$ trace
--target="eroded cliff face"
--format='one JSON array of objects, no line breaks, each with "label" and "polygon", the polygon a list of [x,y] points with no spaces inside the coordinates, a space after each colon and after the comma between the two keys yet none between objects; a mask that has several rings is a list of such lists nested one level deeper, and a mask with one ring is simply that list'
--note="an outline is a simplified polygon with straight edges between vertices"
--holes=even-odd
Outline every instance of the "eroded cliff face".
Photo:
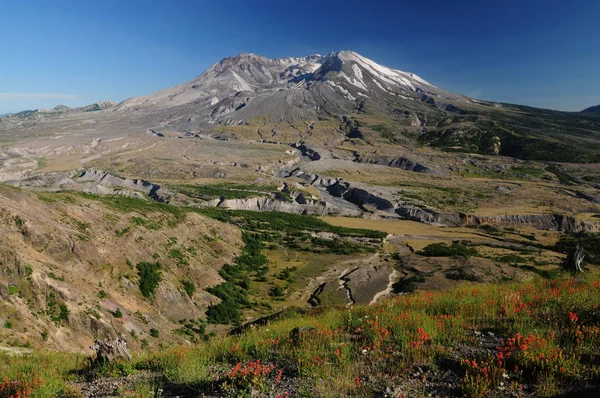
[{"label": "eroded cliff face", "polygon": [[442,173],[440,171],[416,161],[404,157],[382,156],[370,155],[372,156],[358,157],[355,161],[359,163],[364,163],[380,165],[397,168],[402,170],[411,171],[419,173],[434,174],[438,175]]},{"label": "eroded cliff face", "polygon": [[[352,183],[339,178],[321,176],[298,168],[282,173],[281,177],[290,183],[284,183],[280,188],[281,192],[274,192],[269,195],[237,199],[227,199],[197,200],[189,197],[184,198],[176,192],[158,184],[143,180],[118,177],[104,171],[93,169],[69,173],[56,173],[33,176],[16,184],[23,187],[32,187],[53,190],[67,189],[93,193],[120,195],[142,198],[184,206],[210,206],[236,210],[275,211],[300,214],[350,216],[355,217],[367,214],[385,217],[394,217],[431,224],[451,226],[488,224],[495,225],[519,225],[530,226],[542,230],[554,230],[564,232],[590,231],[595,232],[600,230],[599,223],[580,221],[571,216],[556,214],[537,214],[482,216],[462,213],[446,213],[405,204],[401,199],[393,198],[385,190],[362,184]],[[315,188],[319,193],[318,197],[302,190],[303,186]],[[290,181],[297,181],[297,190]]]}]

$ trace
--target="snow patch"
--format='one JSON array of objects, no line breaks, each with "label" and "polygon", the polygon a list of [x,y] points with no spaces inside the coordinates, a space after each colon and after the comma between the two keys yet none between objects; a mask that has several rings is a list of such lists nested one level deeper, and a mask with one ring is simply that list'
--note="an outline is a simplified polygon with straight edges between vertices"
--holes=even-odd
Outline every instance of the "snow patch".
[{"label": "snow patch", "polygon": [[351,95],[350,92],[341,86],[329,80],[326,82],[331,85],[333,87],[339,89],[344,97],[349,100],[354,101],[357,99]]}]

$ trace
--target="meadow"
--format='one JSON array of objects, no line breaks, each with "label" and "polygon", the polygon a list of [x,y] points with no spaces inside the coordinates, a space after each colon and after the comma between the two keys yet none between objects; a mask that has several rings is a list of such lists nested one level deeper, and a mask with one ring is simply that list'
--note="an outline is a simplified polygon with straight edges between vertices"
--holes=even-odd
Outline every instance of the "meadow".
[{"label": "meadow", "polygon": [[125,386],[117,392],[122,396],[160,396],[174,388],[193,396],[206,394],[210,396],[347,396],[366,397],[387,395],[409,397],[432,396],[535,396],[546,397],[600,386],[600,278],[591,271],[584,276],[565,274],[551,280],[538,277],[526,283],[489,285],[469,284],[447,291],[421,291],[395,297],[372,306],[328,309],[309,314],[291,312],[262,326],[248,328],[241,335],[217,337],[196,344],[166,346],[156,351],[135,353],[132,362],[119,362],[93,369],[85,355],[41,352],[23,356],[0,354],[0,397],[27,397],[80,396],[78,386],[112,377],[125,381]]}]

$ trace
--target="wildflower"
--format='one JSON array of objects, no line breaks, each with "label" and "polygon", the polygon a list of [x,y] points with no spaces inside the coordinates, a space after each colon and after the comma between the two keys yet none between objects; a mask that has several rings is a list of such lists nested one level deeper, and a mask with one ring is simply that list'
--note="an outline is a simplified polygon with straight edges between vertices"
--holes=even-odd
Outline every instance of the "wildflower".
[{"label": "wildflower", "polygon": [[355,383],[359,389],[361,386],[361,379],[360,377],[356,377],[355,382]]},{"label": "wildflower", "polygon": [[577,313],[573,312],[569,312],[568,314],[571,321],[572,322],[576,323],[579,319]]}]

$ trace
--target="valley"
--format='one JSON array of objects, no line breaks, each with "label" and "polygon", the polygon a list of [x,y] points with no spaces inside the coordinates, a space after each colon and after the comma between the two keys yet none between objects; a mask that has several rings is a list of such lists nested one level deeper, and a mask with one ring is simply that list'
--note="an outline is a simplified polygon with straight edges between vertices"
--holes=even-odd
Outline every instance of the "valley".
[{"label": "valley", "polygon": [[[61,369],[34,396],[127,396],[123,389],[145,391],[134,396],[174,396],[273,395],[267,391],[282,382],[292,396],[411,396],[482,396],[478,388],[532,397],[537,381],[549,377],[548,394],[577,391],[574,385],[585,379],[584,387],[598,388],[597,305],[597,284],[600,255],[599,159],[600,117],[592,113],[559,112],[480,100],[442,90],[416,75],[384,67],[350,50],[326,55],[273,59],[247,53],[221,60],[191,82],[116,104],[106,100],[84,107],[27,111],[0,117],[0,326],[0,355],[11,367],[0,365],[0,372],[13,375],[26,368],[28,358],[40,358]],[[511,366],[523,366],[527,374],[501,364],[492,367],[496,349],[518,334],[543,337],[561,357],[567,373],[525,352],[510,351]],[[94,340],[124,339],[135,360],[97,368],[87,362]],[[563,266],[576,247],[585,251],[585,273],[573,280]],[[486,386],[484,375],[464,366],[464,360],[489,361],[494,387]],[[397,360],[412,376],[393,374],[393,384],[385,385],[386,372],[377,362],[390,365]],[[258,366],[259,376],[247,378],[252,366]],[[534,354],[549,355],[550,350],[540,346]],[[297,345],[300,333],[309,348]],[[574,343],[577,332],[586,344]],[[519,312],[528,307],[531,319]],[[281,369],[279,380],[270,372]],[[419,388],[417,379],[430,380]]]}]

